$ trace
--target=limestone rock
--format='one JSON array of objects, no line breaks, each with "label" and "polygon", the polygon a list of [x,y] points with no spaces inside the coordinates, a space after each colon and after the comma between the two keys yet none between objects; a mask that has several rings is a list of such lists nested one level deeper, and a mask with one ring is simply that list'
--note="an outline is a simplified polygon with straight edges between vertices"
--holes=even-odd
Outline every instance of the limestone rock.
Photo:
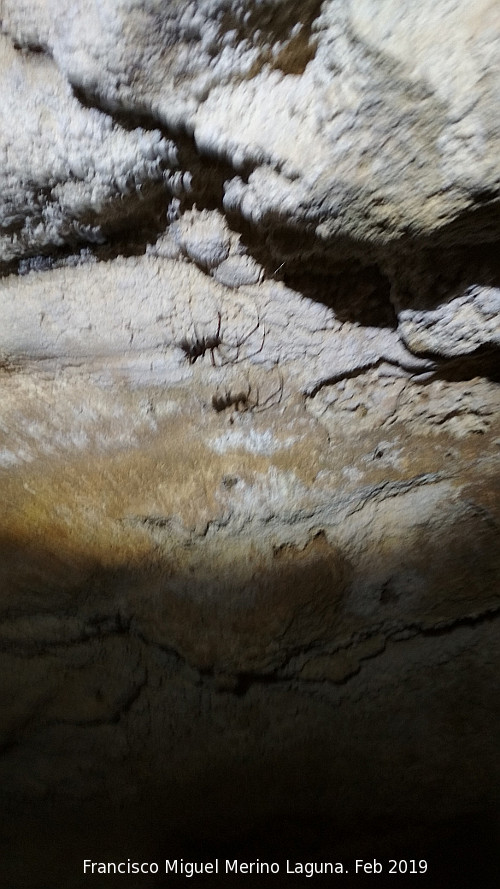
[{"label": "limestone rock", "polygon": [[[4,0],[3,30],[22,46],[39,46],[49,51],[62,74],[79,90],[111,111],[147,116],[153,124],[192,134],[200,155],[224,158],[235,172],[225,189],[224,207],[265,228],[272,222],[274,247],[282,262],[324,252],[328,244],[340,236],[352,252],[360,240],[379,245],[406,236],[437,232],[444,243],[453,224],[462,237],[478,241],[466,221],[472,212],[484,209],[486,237],[494,239],[499,176],[496,116],[498,89],[498,14],[494,0],[482,0],[471,9],[458,0],[448,4],[396,2],[328,3],[223,3],[218,0],[172,6],[161,3],[103,2],[98,9],[83,0],[62,8],[54,2],[29,4]],[[310,236],[298,257],[293,237],[295,227]]]},{"label": "limestone rock", "polygon": [[[498,621],[500,610],[498,353],[500,273],[496,251],[499,230],[498,11],[492,0],[446,2],[220,2],[2,0],[0,20],[0,493],[0,646],[2,697],[0,780],[5,807],[3,875],[9,885],[38,888],[40,872],[54,885],[89,886],[80,859],[192,857],[197,843],[215,849],[222,836],[232,857],[332,856],[332,836],[348,859],[372,855],[434,857],[433,885],[447,885],[457,850],[447,839],[460,818],[494,826],[499,794]],[[20,854],[30,822],[36,823],[29,862]]]}]

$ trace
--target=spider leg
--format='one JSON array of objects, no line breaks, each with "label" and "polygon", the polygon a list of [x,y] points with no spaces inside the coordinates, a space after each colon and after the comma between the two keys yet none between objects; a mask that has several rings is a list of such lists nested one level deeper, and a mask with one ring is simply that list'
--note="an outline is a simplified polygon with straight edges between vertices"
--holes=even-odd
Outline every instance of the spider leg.
[{"label": "spider leg", "polygon": [[256,350],[250,353],[246,352],[240,359],[239,354],[241,346],[260,328],[260,318],[258,318],[257,324],[249,331],[243,337],[231,346],[236,349],[236,354],[235,358],[231,360],[230,364],[237,364],[254,357],[262,352],[266,336],[266,330],[264,329],[260,345]]},{"label": "spider leg", "polygon": [[279,373],[279,378],[280,382],[278,388],[272,391],[266,399],[260,403],[258,397],[255,406],[255,412],[261,412],[264,410],[269,409],[265,406],[271,407],[280,404],[283,396],[284,386],[283,374]]},{"label": "spider leg", "polygon": [[[241,392],[239,402],[242,406],[241,407],[241,411],[246,411],[251,410],[252,406],[250,399],[252,388],[250,381],[248,381],[248,388],[246,393]],[[238,407],[237,410],[240,410]]]},{"label": "spider leg", "polygon": [[261,343],[259,348],[254,352],[246,356],[249,358],[253,357],[261,353],[263,349],[266,336],[266,330],[264,329]]},{"label": "spider leg", "polygon": [[[237,364],[250,359],[261,353],[263,349],[266,335],[266,331],[264,330],[260,346],[253,352],[249,353],[245,353],[242,358],[237,357],[230,362],[233,364]],[[237,349],[238,351],[242,343],[241,342],[237,344]]]},{"label": "spider leg", "polygon": [[261,317],[257,316],[257,322],[253,328],[251,329],[238,341],[237,346],[238,348],[246,342],[257,330],[260,326],[260,318]]},{"label": "spider leg", "polygon": [[215,350],[219,348],[222,343],[221,330],[222,316],[220,311],[217,312],[218,318],[218,323],[216,333],[212,336],[208,337],[206,343],[206,350],[209,350],[211,355],[211,360],[212,366],[216,367],[215,354]]}]

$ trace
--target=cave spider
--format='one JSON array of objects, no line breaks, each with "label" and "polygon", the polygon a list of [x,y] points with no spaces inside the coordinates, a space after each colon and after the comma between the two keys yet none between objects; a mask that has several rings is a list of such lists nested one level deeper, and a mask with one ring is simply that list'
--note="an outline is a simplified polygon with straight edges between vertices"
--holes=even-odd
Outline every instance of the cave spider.
[{"label": "cave spider", "polygon": [[[260,319],[258,315],[256,324],[242,337],[234,343],[226,342],[222,332],[222,316],[220,310],[217,314],[218,321],[215,333],[204,336],[200,336],[194,326],[194,338],[184,337],[178,344],[184,353],[185,357],[189,364],[194,364],[198,358],[203,358],[209,351],[211,359],[212,366],[216,366],[215,352],[219,354],[220,358],[218,367],[228,364],[237,364],[260,353],[263,349],[266,333],[264,329],[259,348],[250,354],[246,353],[240,358],[240,349],[260,327]],[[226,349],[235,349],[236,353],[233,358],[227,355]]]},{"label": "cave spider", "polygon": [[255,388],[255,395],[252,397],[252,387],[249,381],[247,391],[226,389],[223,393],[217,392],[212,398],[212,407],[218,414],[231,408],[236,412],[244,412],[249,411],[253,413],[258,413],[280,404],[283,396],[284,382],[281,373],[279,373],[279,386],[274,390],[263,400],[260,399],[259,387]]}]

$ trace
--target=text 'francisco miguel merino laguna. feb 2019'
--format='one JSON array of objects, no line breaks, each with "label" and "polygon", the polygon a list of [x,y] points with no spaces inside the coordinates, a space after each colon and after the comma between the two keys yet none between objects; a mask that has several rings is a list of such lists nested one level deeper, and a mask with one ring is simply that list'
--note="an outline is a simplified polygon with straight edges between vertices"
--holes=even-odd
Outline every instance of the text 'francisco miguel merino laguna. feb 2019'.
[{"label": "text 'francisco miguel merino laguna. feb 2019'", "polygon": [[233,859],[194,862],[181,859],[166,860],[161,864],[154,862],[137,862],[129,860],[117,862],[102,862],[85,859],[83,863],[84,873],[89,876],[97,874],[158,874],[163,873],[167,875],[191,877],[198,875],[231,874],[264,874],[271,875],[281,873],[293,874],[306,876],[344,874],[351,872],[358,874],[403,873],[422,874],[427,871],[427,862],[422,859],[397,860],[392,858],[386,862],[381,862],[374,859],[368,861],[357,859],[347,865],[341,862],[324,861],[318,862],[300,862],[288,860],[284,863],[262,861],[258,859],[250,862]]}]

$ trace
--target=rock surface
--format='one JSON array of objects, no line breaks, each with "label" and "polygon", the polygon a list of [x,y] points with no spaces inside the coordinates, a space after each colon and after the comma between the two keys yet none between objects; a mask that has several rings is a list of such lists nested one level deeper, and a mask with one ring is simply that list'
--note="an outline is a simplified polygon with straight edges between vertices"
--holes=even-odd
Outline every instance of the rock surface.
[{"label": "rock surface", "polygon": [[[241,857],[290,857],[296,849],[330,859],[334,832],[347,856],[434,854],[434,885],[444,885],[451,872],[439,871],[439,846],[465,817],[492,837],[498,825],[500,714],[496,690],[499,665],[499,452],[500,164],[498,114],[500,16],[493,0],[477,2],[256,2],[163,3],[1,0],[0,9],[0,307],[0,623],[3,713],[1,770],[8,885],[83,885],[82,858],[192,856],[203,840],[211,850],[238,849]],[[34,825],[31,859],[20,864],[23,836]]]}]

